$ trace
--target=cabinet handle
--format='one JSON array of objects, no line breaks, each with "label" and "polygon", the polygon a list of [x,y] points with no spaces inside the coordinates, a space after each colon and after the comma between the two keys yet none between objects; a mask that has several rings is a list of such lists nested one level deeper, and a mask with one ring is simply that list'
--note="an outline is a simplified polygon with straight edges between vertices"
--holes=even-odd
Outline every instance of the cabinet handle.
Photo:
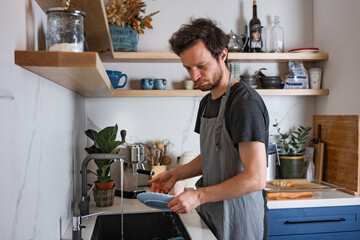
[{"label": "cabinet handle", "polygon": [[297,224],[310,223],[314,223],[331,222],[338,222],[347,221],[343,218],[338,218],[340,219],[332,219],[316,220],[300,221],[286,221],[283,223],[288,224]]}]

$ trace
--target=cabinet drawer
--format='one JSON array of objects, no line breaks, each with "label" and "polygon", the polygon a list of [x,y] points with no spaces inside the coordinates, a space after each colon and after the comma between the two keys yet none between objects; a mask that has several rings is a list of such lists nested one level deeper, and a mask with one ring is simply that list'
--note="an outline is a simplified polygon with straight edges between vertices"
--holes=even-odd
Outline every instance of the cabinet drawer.
[{"label": "cabinet drawer", "polygon": [[326,233],[346,231],[360,231],[360,224],[359,220],[360,216],[360,206],[346,206],[342,207],[331,207],[309,208],[283,209],[277,209],[269,210],[268,214],[269,218],[269,236],[275,236],[297,234]]},{"label": "cabinet drawer", "polygon": [[360,231],[356,231],[358,232],[347,232],[331,233],[313,234],[297,235],[277,236],[273,236],[268,238],[268,240],[356,240],[360,239]]}]

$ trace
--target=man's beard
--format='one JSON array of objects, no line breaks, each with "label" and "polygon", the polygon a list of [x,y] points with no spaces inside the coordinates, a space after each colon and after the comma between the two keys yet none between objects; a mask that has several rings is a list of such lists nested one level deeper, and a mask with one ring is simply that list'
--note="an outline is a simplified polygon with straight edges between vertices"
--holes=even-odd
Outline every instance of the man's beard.
[{"label": "man's beard", "polygon": [[[214,83],[210,85],[200,86],[199,87],[201,91],[209,91],[216,87],[220,82],[223,76],[223,73],[220,67],[220,65],[218,65],[218,67],[217,71],[213,74],[212,79],[214,79]],[[207,82],[210,82],[208,79]]]}]

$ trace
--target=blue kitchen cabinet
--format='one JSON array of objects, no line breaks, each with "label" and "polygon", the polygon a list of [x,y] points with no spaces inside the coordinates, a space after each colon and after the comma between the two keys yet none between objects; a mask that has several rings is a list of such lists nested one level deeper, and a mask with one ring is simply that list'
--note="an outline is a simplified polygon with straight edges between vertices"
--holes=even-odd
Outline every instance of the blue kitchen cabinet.
[{"label": "blue kitchen cabinet", "polygon": [[304,208],[280,209],[270,209],[268,213],[269,221],[269,240],[326,240],[360,240],[360,206],[342,206],[340,207],[326,207]]}]

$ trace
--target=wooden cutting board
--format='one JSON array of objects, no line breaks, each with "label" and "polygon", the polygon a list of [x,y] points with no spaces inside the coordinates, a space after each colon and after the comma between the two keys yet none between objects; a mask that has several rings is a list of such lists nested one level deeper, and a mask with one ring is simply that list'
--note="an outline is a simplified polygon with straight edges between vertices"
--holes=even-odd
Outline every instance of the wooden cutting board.
[{"label": "wooden cutting board", "polygon": [[294,187],[290,187],[276,186],[271,184],[271,182],[267,182],[266,187],[268,189],[282,189],[286,190],[297,189],[319,189],[326,188],[326,186],[311,183],[308,179],[286,179],[289,181],[293,183],[294,185]]},{"label": "wooden cutting board", "polygon": [[321,141],[325,143],[326,147],[324,156],[324,165],[323,180],[330,183],[347,188],[344,191],[358,196],[360,192],[360,133],[360,115],[314,115],[313,120],[313,135],[315,139],[318,134],[317,131],[317,126],[321,124]]}]

